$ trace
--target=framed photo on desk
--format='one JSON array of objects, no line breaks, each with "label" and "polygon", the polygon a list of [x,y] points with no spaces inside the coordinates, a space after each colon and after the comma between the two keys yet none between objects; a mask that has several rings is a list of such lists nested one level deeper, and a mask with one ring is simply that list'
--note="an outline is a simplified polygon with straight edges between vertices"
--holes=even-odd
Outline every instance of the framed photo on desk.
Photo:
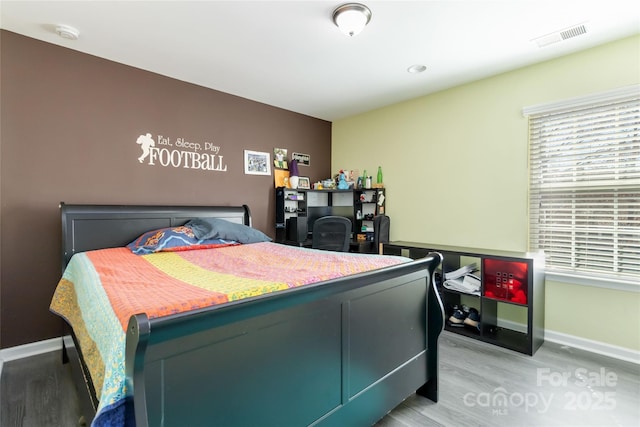
[{"label": "framed photo on desk", "polygon": [[310,181],[309,177],[299,177],[298,188],[301,189],[310,189]]}]

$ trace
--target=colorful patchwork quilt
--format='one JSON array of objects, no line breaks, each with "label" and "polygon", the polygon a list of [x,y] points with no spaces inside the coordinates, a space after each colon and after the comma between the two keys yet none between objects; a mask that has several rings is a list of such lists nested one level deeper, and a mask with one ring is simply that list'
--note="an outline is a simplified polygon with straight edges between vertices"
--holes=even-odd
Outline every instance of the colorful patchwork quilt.
[{"label": "colorful patchwork quilt", "polygon": [[268,242],[257,243],[177,252],[162,252],[145,255],[136,255],[126,248],[112,248],[76,254],[71,259],[55,291],[50,308],[55,313],[64,318],[72,327],[91,375],[100,404],[92,426],[116,426],[125,424],[124,401],[129,398],[125,384],[125,333],[130,316],[145,312],[150,319],[257,296],[411,261],[401,257],[331,252],[289,246]]}]

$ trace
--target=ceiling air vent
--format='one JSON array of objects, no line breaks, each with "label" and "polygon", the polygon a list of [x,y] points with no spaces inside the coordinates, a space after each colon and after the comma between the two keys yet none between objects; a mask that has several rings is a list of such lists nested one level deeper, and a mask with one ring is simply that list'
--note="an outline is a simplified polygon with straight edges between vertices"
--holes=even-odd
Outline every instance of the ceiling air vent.
[{"label": "ceiling air vent", "polygon": [[580,25],[561,31],[560,34],[562,38],[562,40],[564,40],[581,35],[586,33],[586,27],[584,25]]},{"label": "ceiling air vent", "polygon": [[536,38],[532,40],[541,48],[564,40],[586,34],[587,30],[585,24],[581,24],[565,29],[543,36]]}]

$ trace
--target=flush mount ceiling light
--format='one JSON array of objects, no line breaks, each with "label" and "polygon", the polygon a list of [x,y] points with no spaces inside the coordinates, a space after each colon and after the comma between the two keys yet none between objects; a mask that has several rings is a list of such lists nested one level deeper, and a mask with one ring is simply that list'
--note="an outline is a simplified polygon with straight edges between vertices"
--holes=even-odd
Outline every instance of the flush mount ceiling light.
[{"label": "flush mount ceiling light", "polygon": [[72,40],[77,40],[79,36],[79,32],[77,29],[70,26],[64,25],[59,25],[55,27],[55,32],[61,37],[65,39]]},{"label": "flush mount ceiling light", "polygon": [[347,3],[336,8],[333,13],[333,21],[338,28],[345,34],[349,36],[354,36],[361,32],[371,19],[372,14],[369,8],[364,5],[357,3]]}]

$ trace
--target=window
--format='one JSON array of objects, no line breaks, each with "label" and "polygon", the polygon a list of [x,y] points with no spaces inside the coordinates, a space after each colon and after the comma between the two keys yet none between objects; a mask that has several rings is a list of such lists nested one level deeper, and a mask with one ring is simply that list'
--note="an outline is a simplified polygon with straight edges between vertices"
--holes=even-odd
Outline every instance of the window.
[{"label": "window", "polygon": [[525,108],[523,112],[529,119],[530,208],[529,213],[529,245],[531,251],[544,250],[547,270],[584,276],[599,275],[612,279],[637,281],[640,276],[640,86],[635,85],[605,93],[568,101]]}]

